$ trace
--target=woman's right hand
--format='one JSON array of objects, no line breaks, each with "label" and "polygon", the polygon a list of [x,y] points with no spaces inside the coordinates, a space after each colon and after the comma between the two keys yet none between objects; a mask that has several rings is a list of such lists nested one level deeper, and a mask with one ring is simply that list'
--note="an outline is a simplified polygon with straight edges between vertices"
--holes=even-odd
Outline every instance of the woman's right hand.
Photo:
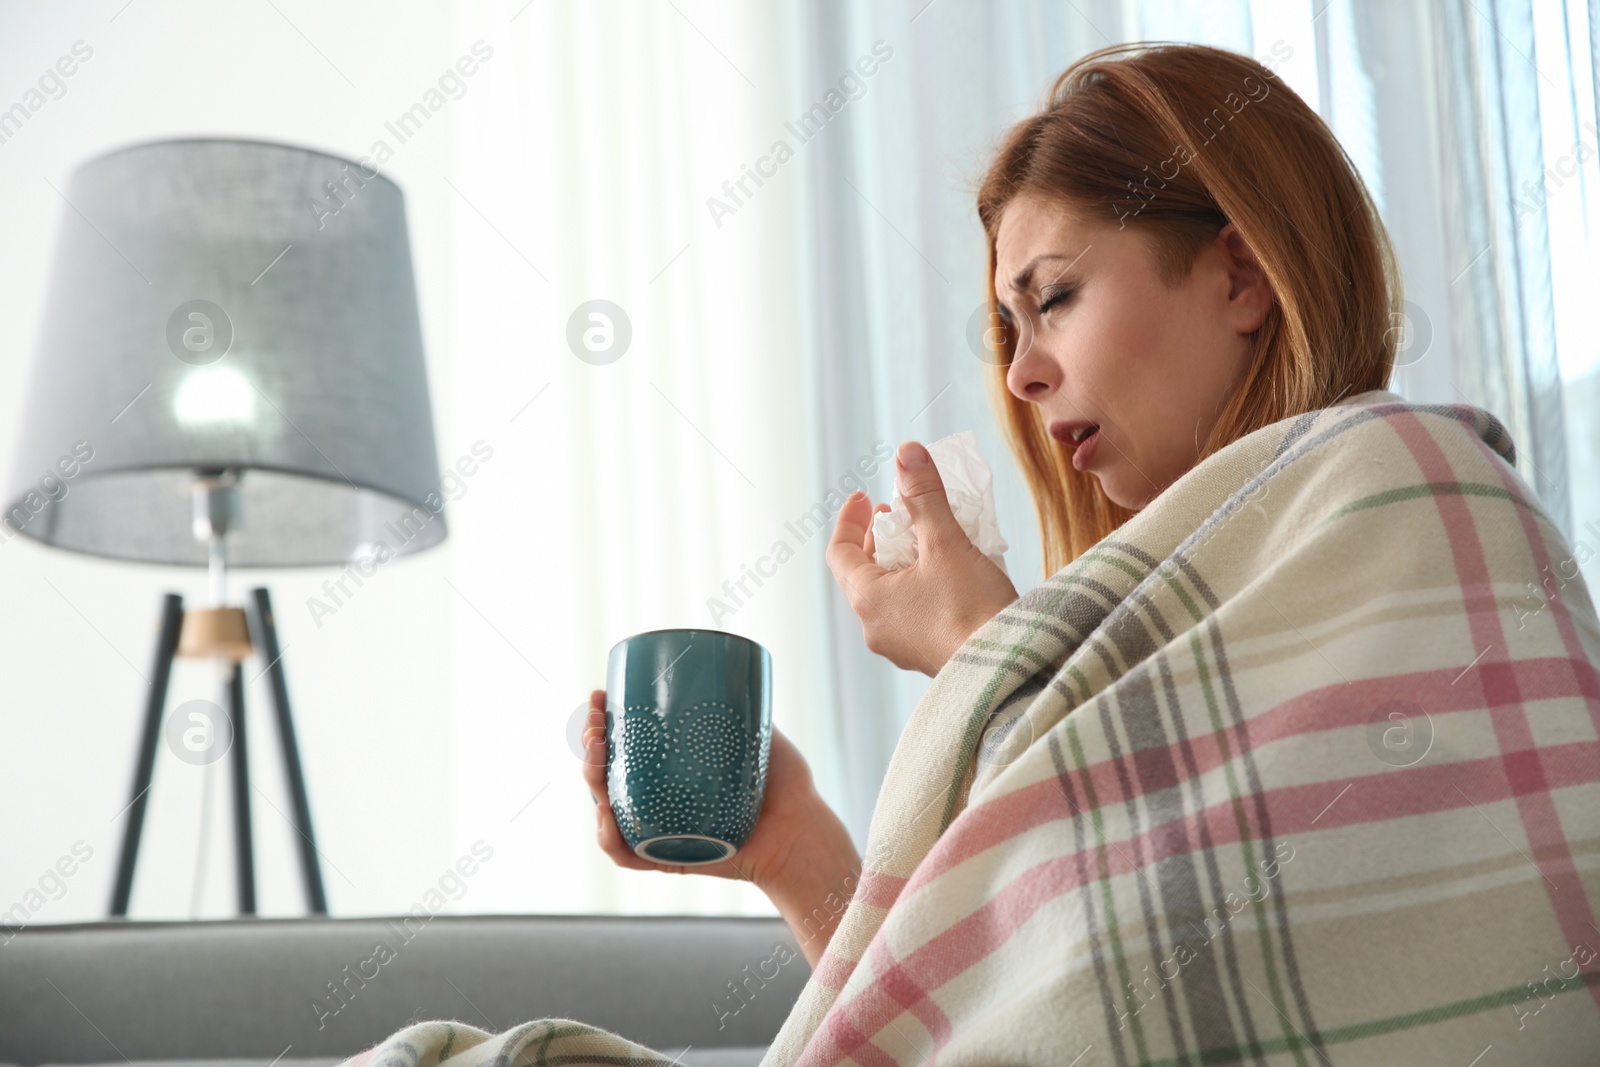
[{"label": "woman's right hand", "polygon": [[766,788],[753,832],[742,847],[731,857],[713,864],[677,865],[658,863],[637,855],[626,843],[612,813],[606,779],[607,754],[605,690],[596,688],[590,695],[589,723],[583,734],[584,753],[583,778],[591,794],[597,799],[597,835],[600,847],[619,867],[740,879],[752,882],[770,896],[781,893],[807,865],[857,855],[847,829],[815,789],[809,766],[799,751],[776,727],[772,727]]},{"label": "woman's right hand", "polygon": [[[936,676],[953,655],[981,627],[1020,596],[1004,571],[973,544],[954,514],[941,478],[925,447],[914,441],[903,443],[897,453],[896,482],[915,531],[917,562],[893,571],[878,565],[872,526],[876,513],[889,505],[873,506],[864,493],[853,493],[840,508],[825,559],[854,612],[861,618],[866,648],[904,669]],[[914,470],[903,465],[903,457],[920,463]]]}]

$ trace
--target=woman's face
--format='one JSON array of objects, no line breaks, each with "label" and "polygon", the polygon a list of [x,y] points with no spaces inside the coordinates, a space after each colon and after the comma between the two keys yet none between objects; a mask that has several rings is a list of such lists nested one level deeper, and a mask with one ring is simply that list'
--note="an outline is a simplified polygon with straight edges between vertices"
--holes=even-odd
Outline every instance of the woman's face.
[{"label": "woman's face", "polygon": [[1195,464],[1201,447],[1250,361],[1250,334],[1259,327],[1271,305],[1271,292],[1254,257],[1231,223],[1200,251],[1187,277],[1169,288],[1158,276],[1150,247],[1134,227],[1078,219],[1058,202],[1025,195],[1013,199],[1002,214],[996,237],[996,295],[1018,341],[1006,384],[1013,394],[1038,406],[1057,440],[1072,440],[1058,423],[1093,423],[1100,429],[1076,448],[1075,466],[1095,474],[1108,498],[1129,509],[1140,509]]}]

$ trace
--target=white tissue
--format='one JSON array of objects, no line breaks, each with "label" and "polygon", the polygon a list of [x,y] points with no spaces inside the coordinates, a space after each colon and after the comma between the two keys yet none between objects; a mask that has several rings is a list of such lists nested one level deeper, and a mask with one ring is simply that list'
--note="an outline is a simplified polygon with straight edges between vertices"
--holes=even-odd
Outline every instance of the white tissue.
[{"label": "white tissue", "polygon": [[[943,483],[952,512],[970,540],[1005,573],[1004,555],[1008,545],[999,532],[992,486],[992,473],[978,451],[976,432],[969,430],[949,435],[926,446]],[[872,527],[877,564],[887,569],[901,569],[914,563],[917,557],[914,525],[896,486],[889,511],[875,513]]]}]

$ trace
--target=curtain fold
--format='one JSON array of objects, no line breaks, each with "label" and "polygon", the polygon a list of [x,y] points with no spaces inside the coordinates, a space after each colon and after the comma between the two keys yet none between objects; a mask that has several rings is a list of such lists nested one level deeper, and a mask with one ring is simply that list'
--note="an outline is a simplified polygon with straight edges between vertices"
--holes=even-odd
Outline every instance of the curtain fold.
[{"label": "curtain fold", "polygon": [[[967,337],[983,291],[985,247],[974,204],[982,169],[1005,127],[1037,109],[1054,78],[1074,57],[1123,33],[1126,8],[1101,1],[1078,10],[1050,2],[978,5],[923,1],[869,6],[826,0],[808,7],[804,99],[819,100],[875,45],[892,51],[865,88],[807,147],[808,210],[817,338],[813,362],[820,396],[816,440],[823,471],[843,469],[873,442],[931,441],[962,430],[975,430],[983,456],[994,470],[998,520],[1009,542],[1007,569],[1020,592],[1042,581],[1042,554],[1031,502],[1000,434],[983,382],[985,366]],[[860,621],[834,587],[822,631],[833,666],[828,713],[842,742],[839,811],[861,848],[888,762],[905,722],[931,679],[899,669],[865,649]],[[892,456],[878,471],[868,491],[876,504],[894,492]]]},{"label": "curtain fold", "polygon": [[451,422],[481,434],[496,451],[491,474],[502,490],[465,496],[452,531],[457,781],[471,784],[452,800],[455,835],[497,846],[494,881],[473,889],[474,911],[772,913],[765,895],[744,881],[620,870],[595,845],[595,818],[575,747],[590,690],[604,687],[608,650],[626,635],[659,628],[719,629],[749,636],[773,651],[773,722],[815,760],[823,787],[839,743],[820,714],[828,669],[816,654],[814,618],[822,608],[821,536],[802,525],[820,498],[815,454],[797,163],[760,163],[795,111],[795,6],[693,0],[640,4],[590,0],[504,9],[487,1],[455,8],[459,37],[491,45],[494,92],[479,90],[458,113],[450,173],[436,180],[454,208],[451,345],[458,370],[440,398]]},{"label": "curtain fold", "polygon": [[1481,6],[1470,0],[1442,0],[1438,3],[1435,63],[1447,83],[1438,118],[1444,143],[1445,214],[1454,224],[1449,228],[1451,263],[1462,265],[1451,286],[1449,323],[1456,340],[1456,381],[1467,399],[1485,404],[1505,421],[1519,450],[1518,464],[1563,532],[1572,537],[1561,377],[1555,340],[1548,223],[1543,199],[1518,206],[1525,189],[1543,186],[1545,166],[1540,141],[1539,71],[1534,56],[1533,15],[1529,0],[1496,0]]}]

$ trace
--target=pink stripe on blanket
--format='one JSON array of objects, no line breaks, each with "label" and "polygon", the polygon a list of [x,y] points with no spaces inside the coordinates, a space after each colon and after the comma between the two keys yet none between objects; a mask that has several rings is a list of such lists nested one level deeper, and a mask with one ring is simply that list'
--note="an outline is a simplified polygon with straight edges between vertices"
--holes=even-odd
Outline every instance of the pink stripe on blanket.
[{"label": "pink stripe on blanket", "polygon": [[[864,1063],[874,1062],[858,1051],[859,1045],[892,1030],[894,1019],[901,1014],[907,996],[938,988],[1001,946],[1043,905],[1076,887],[1073,857],[1063,856],[1041,863],[1012,879],[981,907],[938,934],[896,964],[888,949],[876,950],[883,941],[882,932],[874,938],[873,963],[889,970],[849,1001],[836,1001],[798,1063],[829,1067],[850,1056]],[[947,1022],[935,1034],[934,1054],[947,1043],[952,1032]],[[894,1040],[905,1043],[907,1035],[894,1033]],[[874,1053],[881,1051],[870,1043],[867,1047]]]},{"label": "pink stripe on blanket", "polygon": [[[1180,771],[1184,780],[1213,771],[1242,750],[1260,753],[1273,743],[1321,732],[1367,726],[1372,711],[1391,701],[1404,701],[1425,708],[1430,716],[1460,711],[1481,711],[1488,702],[1477,677],[1462,678],[1461,665],[1336,683],[1299,694],[1269,709],[1254,713],[1241,725],[1232,726],[1221,734],[1208,730],[1179,741],[1125,753],[1121,760],[1099,760],[1075,775],[1074,782],[1093,789],[1103,803],[1132,799],[1175,784]],[[1513,672],[1524,701],[1583,696],[1591,686],[1600,686],[1600,672],[1587,662],[1555,657],[1519,660],[1500,666]],[[1129,778],[1129,761],[1137,774]]]},{"label": "pink stripe on blanket", "polygon": [[[907,879],[868,868],[863,868],[850,904],[868,904],[888,910],[898,898]],[[831,946],[824,951],[814,971],[817,981],[826,987],[838,990],[843,988],[857,965],[857,961],[834,953]]]},{"label": "pink stripe on blanket", "polygon": [[[1462,711],[1482,711],[1489,701],[1477,676],[1462,677],[1460,665],[1340,683],[1308,691],[1255,715],[1222,734],[1209,731],[1160,746],[1124,753],[1121,759],[1100,760],[1073,774],[1073,786],[1086,794],[1091,788],[1103,807],[1118,804],[1211,772],[1225,764],[1223,740],[1228,740],[1228,758],[1236,758],[1241,750],[1261,753],[1272,744],[1322,732],[1365,727],[1373,711],[1392,701],[1404,701],[1425,708],[1431,717]],[[1600,674],[1589,661],[1554,657],[1522,660],[1498,666],[1515,674],[1517,688],[1528,701],[1580,696],[1600,684]],[[943,868],[930,868],[913,884],[903,883],[900,892],[919,887]],[[962,862],[967,855],[951,855],[950,863]]]},{"label": "pink stripe on blanket", "polygon": [[828,949],[819,960],[814,973],[816,980],[824,986],[837,990],[842,989],[857,966],[858,961],[834,954]]},{"label": "pink stripe on blanket", "polygon": [[839,1012],[837,1002],[812,1037],[796,1062],[795,1067],[831,1067],[848,1056],[867,1067],[898,1067],[898,1061],[874,1043],[869,1035],[856,1028]]},{"label": "pink stripe on blanket", "polygon": [[950,1020],[939,1006],[928,998],[928,990],[917,983],[906,969],[897,963],[886,939],[881,934],[873,939],[868,949],[874,973],[874,986],[881,989],[912,1013],[935,1038],[935,1049],[947,1043],[952,1032]]},{"label": "pink stripe on blanket", "polygon": [[[1365,727],[1371,711],[1391,700],[1411,698],[1435,715],[1458,711],[1482,711],[1486,699],[1473,678],[1451,684],[1462,673],[1458,667],[1332,685],[1303,694],[1247,720],[1243,740],[1230,730],[1232,748],[1260,752],[1272,743],[1331,730]],[[1224,761],[1218,735],[1204,734],[1159,748],[1125,755],[1123,767],[1109,759],[1072,773],[1072,783],[1082,797],[1091,787],[1104,809],[1177,783],[1169,771],[1159,769],[1155,754],[1163,753],[1185,781],[1219,768]],[[975,835],[953,840],[948,830],[899,892],[914,891],[970,857],[1063,814],[1059,807],[1045,807],[1050,798],[1061,800],[1061,788],[1048,779],[966,808],[958,818],[988,818],[992,836]],[[1519,661],[1501,667],[1513,671],[1527,699],[1550,699],[1582,693],[1585,679],[1595,675],[1593,665],[1557,658]],[[1266,797],[1276,833],[1288,832],[1278,821],[1280,808],[1295,819],[1294,829],[1308,828],[1331,797],[1327,784],[1314,783],[1268,791]],[[1198,819],[1191,815],[1185,824],[1166,824],[1133,841],[1135,847],[1152,837],[1187,836],[1184,848],[1163,848],[1156,859],[1206,845],[1196,838]],[[1571,751],[1580,770],[1568,765],[1551,787],[1587,784],[1599,764],[1581,743]],[[1238,839],[1231,802],[1209,810],[1208,825],[1226,841]],[[1452,766],[1473,767],[1471,763],[1410,768],[1427,772],[1429,790],[1450,793],[1448,808],[1462,808],[1461,798],[1439,774]],[[1485,799],[1510,796],[1507,779],[1496,774]],[[1390,781],[1382,791],[1390,802],[1407,802],[1405,797],[1388,797],[1398,786]],[[1330,811],[1328,821],[1317,820],[1317,826],[1342,824],[1345,818]],[[1432,810],[1419,798],[1415,812],[1397,811],[1394,816]],[[1474,780],[1484,772],[1470,768],[1466,773]],[[995,811],[986,817],[975,814],[993,805]],[[1132,762],[1138,773],[1130,775],[1126,762]],[[1386,770],[1371,779],[1390,777]]]},{"label": "pink stripe on blanket", "polygon": [[851,902],[860,902],[887,909],[893,905],[906,884],[906,878],[893,875],[866,866],[862,870]]},{"label": "pink stripe on blanket", "polygon": [[[1457,494],[1439,494],[1434,497],[1456,556],[1466,601],[1472,603],[1468,593],[1487,591],[1490,579],[1467,502]],[[1416,414],[1399,405],[1380,405],[1369,409],[1389,417],[1389,424],[1410,450],[1428,481],[1457,481],[1453,466]],[[1523,489],[1511,475],[1511,468],[1482,438],[1472,434],[1471,440],[1512,498],[1522,504],[1512,508],[1521,525],[1536,575],[1547,570],[1550,560],[1531,510],[1538,505],[1527,499]],[[1569,657],[1577,672],[1579,685],[1595,729],[1600,733],[1600,681],[1577,634],[1569,609],[1561,597],[1554,597],[1548,602]],[[1491,603],[1484,613],[1469,613],[1469,618],[1483,627],[1473,635],[1487,643],[1502,635],[1499,609]],[[1473,409],[1462,405],[1450,405],[1470,414]],[[1462,421],[1472,425],[1470,416]]]},{"label": "pink stripe on blanket", "polygon": [[[1579,638],[1569,610],[1561,597],[1555,597],[1551,602],[1559,631],[1570,658],[1574,661],[1588,666],[1588,656]],[[1522,526],[1538,572],[1546,571],[1550,561],[1533,517],[1526,508],[1516,508],[1516,513]],[[1473,442],[1489,461],[1496,471],[1504,488],[1514,499],[1526,501],[1522,490],[1510,476],[1509,469],[1502,458],[1479,437],[1474,437]],[[1591,701],[1588,705],[1595,728],[1600,732],[1600,683],[1590,671],[1583,694]]]},{"label": "pink stripe on blanket", "polygon": [[[1336,826],[1376,823],[1442,811],[1453,811],[1515,797],[1517,786],[1505,772],[1505,760],[1498,756],[1430,766],[1416,765],[1400,776],[1386,770],[1346,780],[1280,787],[1262,793],[1275,837],[1281,838]],[[970,857],[1044,824],[1084,814],[1080,798],[1070,810],[1057,778],[1030,784],[961,812],[907,884],[911,894]],[[1241,818],[1252,840],[1264,837],[1253,804],[1237,807],[1231,798],[1220,797],[1216,804],[1118,841],[1105,859],[1109,875],[1125,874],[1169,858],[1240,841]],[[1584,741],[1544,748],[1545,789],[1563,788],[1600,782],[1600,741]],[[1122,803],[1101,797],[1100,810],[1114,809]],[[1144,858],[1130,860],[1127,845]]]},{"label": "pink stripe on blanket", "polygon": [[[1593,907],[1576,872],[1534,742],[1515,673],[1505,667],[1507,646],[1499,611],[1467,611],[1475,645],[1488,659],[1469,669],[1477,671],[1486,692],[1493,697],[1492,721],[1505,763],[1505,776],[1518,783],[1517,807],[1528,840],[1545,883],[1551,906],[1569,944],[1577,944],[1587,936]],[[1487,590],[1496,576],[1490,573],[1468,502],[1457,494],[1437,494],[1433,497],[1447,534],[1464,591]],[[1429,430],[1415,414],[1401,410],[1386,420],[1411,451],[1426,479],[1433,481],[1454,480],[1456,472]],[[1524,508],[1518,508],[1524,535],[1537,574],[1549,563],[1542,537]],[[1508,492],[1520,499],[1522,490],[1506,474],[1505,465],[1491,463]],[[1559,602],[1552,611],[1565,636],[1571,628],[1570,615]],[[1573,635],[1565,640],[1569,655],[1582,655]],[[1588,985],[1591,998],[1600,1008],[1600,986]],[[1599,722],[1590,703],[1591,722]]]},{"label": "pink stripe on blanket", "polygon": [[[1100,858],[1085,873],[1077,852],[1055,857],[1016,876],[987,901],[896,963],[880,931],[869,950],[878,977],[848,1001],[836,1001],[813,1045],[825,1034],[828,1043],[805,1063],[834,1064],[855,1053],[855,1043],[880,1034],[901,1011],[909,997],[940,988],[991,954],[1048,902],[1098,879],[1095,870],[1104,869],[1108,877],[1128,873],[1137,864],[1127,859],[1127,849],[1094,847]],[[1484,801],[1511,797],[1511,783],[1494,772],[1502,765],[1498,756],[1437,767],[1412,767],[1405,776],[1383,773],[1356,780],[1337,806],[1327,810],[1327,787],[1314,799],[1314,787],[1291,787],[1268,794],[1275,835],[1281,839],[1314,827],[1381,822],[1410,815],[1468,807],[1448,781],[1471,781],[1474,793],[1490,781],[1499,787],[1481,794]],[[1065,799],[1051,781],[1021,789],[960,815],[940,840],[913,882],[923,882],[922,871],[952,855],[993,847],[1006,835],[1007,823],[1026,820],[1035,825],[1046,820],[1030,816],[1048,806],[1057,820],[1067,815]],[[1600,760],[1600,742],[1584,742],[1549,748],[1553,765],[1562,769],[1557,785],[1595,781]],[[1194,819],[1186,819],[1181,833],[1172,823],[1137,837],[1157,859],[1192,850]],[[1206,811],[1213,847],[1238,840],[1236,810],[1229,800]],[[936,1049],[948,1041],[947,1031],[936,1031]],[[1425,789],[1420,782],[1425,775],[1432,781]]]}]

